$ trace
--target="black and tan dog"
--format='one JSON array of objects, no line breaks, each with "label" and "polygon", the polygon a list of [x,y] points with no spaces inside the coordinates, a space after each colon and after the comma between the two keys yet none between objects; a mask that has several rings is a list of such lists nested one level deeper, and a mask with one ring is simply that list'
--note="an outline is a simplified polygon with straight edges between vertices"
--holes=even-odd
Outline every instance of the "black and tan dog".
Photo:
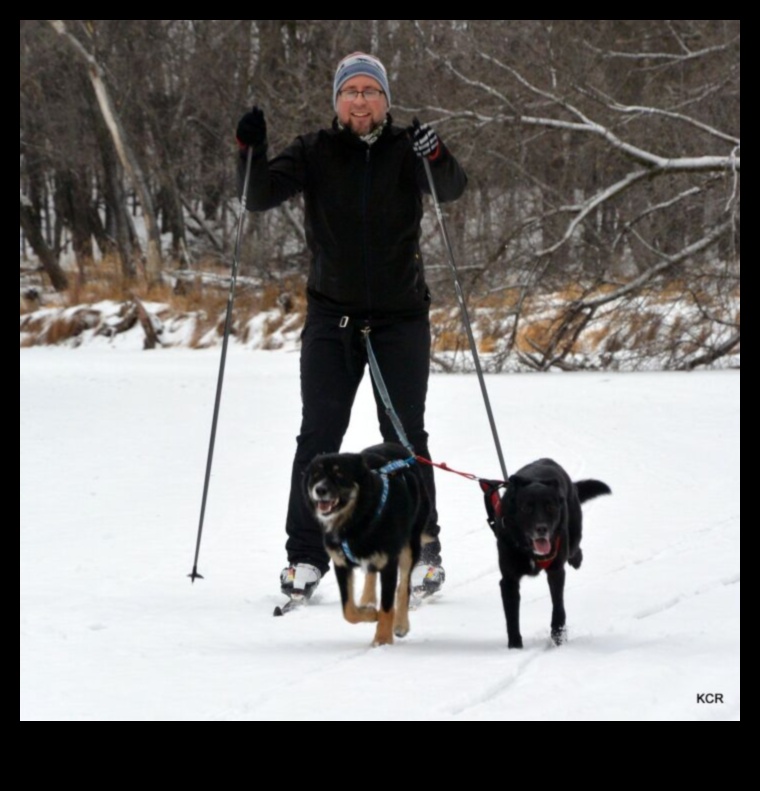
[{"label": "black and tan dog", "polygon": [[[401,444],[383,443],[356,453],[323,454],[314,458],[307,468],[304,479],[305,497],[322,529],[325,547],[333,562],[341,597],[344,618],[351,623],[377,622],[373,645],[392,644],[394,636],[403,637],[409,632],[410,572],[419,558],[423,532],[429,518],[430,504],[417,464]],[[354,569],[361,566],[367,572],[364,588],[358,607],[354,595]],[[380,607],[378,611],[376,588],[377,574],[380,578]]]},{"label": "black and tan dog", "polygon": [[610,487],[601,481],[590,479],[573,482],[565,470],[552,459],[542,458],[525,466],[509,477],[503,497],[498,492],[503,482],[481,481],[489,522],[496,536],[499,564],[502,577],[500,582],[501,594],[506,621],[509,648],[523,648],[519,617],[520,603],[520,579],[526,575],[535,576],[545,569],[552,601],[551,638],[557,646],[566,640],[566,615],[564,605],[565,563],[576,569],[580,567],[583,557],[580,545],[582,534],[582,503],[597,496],[611,493]]}]

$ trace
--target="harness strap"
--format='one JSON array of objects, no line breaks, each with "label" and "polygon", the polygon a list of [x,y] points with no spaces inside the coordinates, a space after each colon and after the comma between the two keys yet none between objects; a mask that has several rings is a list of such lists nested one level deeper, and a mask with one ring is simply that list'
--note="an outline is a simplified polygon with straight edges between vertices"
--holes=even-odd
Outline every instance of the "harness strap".
[{"label": "harness strap", "polygon": [[389,488],[389,476],[409,468],[415,461],[415,457],[412,456],[406,459],[398,459],[389,461],[379,469],[374,471],[381,479],[382,485],[382,489],[379,502],[372,520],[373,523],[379,519],[385,507],[388,498]]},{"label": "harness strap", "polygon": [[[415,457],[413,456],[406,459],[398,459],[390,461],[377,470],[373,470],[381,479],[382,488],[379,501],[372,519],[371,526],[379,519],[383,512],[388,499],[389,489],[389,476],[408,468],[415,462]],[[356,565],[360,565],[360,561],[355,557],[346,539],[341,542],[341,548],[349,561]]]},{"label": "harness strap", "polygon": [[497,532],[497,525],[501,519],[502,514],[500,489],[507,486],[507,483],[503,481],[483,479],[482,478],[477,480],[484,495],[488,524],[496,536]]},{"label": "harness strap", "polygon": [[348,560],[352,563],[358,566],[360,563],[350,550],[347,540],[344,540],[341,544],[341,548]]},{"label": "harness strap", "polygon": [[406,459],[397,459],[389,461],[377,471],[381,474],[390,474],[410,467],[416,461],[417,457],[411,456]]},{"label": "harness strap", "polygon": [[377,521],[381,515],[385,507],[388,498],[389,488],[389,484],[388,475],[381,471],[377,473],[381,479],[382,489],[380,497],[373,519],[373,523]]}]

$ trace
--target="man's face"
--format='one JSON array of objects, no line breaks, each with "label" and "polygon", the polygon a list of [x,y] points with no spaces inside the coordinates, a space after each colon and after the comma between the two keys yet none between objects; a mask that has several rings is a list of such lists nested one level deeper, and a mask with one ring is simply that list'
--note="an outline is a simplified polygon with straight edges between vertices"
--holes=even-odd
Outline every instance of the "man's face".
[{"label": "man's face", "polygon": [[[340,123],[359,137],[367,134],[383,122],[387,113],[388,107],[387,99],[378,82],[369,76],[359,75],[348,80],[342,85],[338,96],[337,113]],[[372,90],[381,91],[377,99],[367,99],[361,91]],[[353,101],[346,96],[346,91],[356,91],[360,92]]]}]

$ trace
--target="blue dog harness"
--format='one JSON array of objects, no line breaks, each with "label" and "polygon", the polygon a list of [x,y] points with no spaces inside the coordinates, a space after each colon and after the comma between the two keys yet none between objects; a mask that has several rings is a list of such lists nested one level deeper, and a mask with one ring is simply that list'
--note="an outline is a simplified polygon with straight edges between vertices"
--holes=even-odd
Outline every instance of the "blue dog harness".
[{"label": "blue dog harness", "polygon": [[[374,525],[383,513],[388,498],[389,490],[389,476],[399,471],[410,467],[416,460],[414,456],[408,457],[410,458],[393,460],[387,463],[382,467],[373,471],[381,477],[382,489],[379,502],[372,520],[371,525]],[[346,539],[341,544],[341,549],[348,560],[355,565],[361,565],[359,560],[355,557],[350,548]]]}]

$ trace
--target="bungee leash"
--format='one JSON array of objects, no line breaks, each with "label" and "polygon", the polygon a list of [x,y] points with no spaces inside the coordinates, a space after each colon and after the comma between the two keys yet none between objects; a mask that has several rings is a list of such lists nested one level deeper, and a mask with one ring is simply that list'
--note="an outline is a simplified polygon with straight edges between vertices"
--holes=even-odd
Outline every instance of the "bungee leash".
[{"label": "bungee leash", "polygon": [[415,452],[410,442],[407,437],[402,424],[392,404],[387,388],[385,384],[370,341],[369,337],[371,330],[370,326],[366,326],[361,329],[367,351],[369,364],[372,377],[386,409],[386,413],[391,421],[401,444],[405,447],[412,457],[416,456]]},{"label": "bungee leash", "polygon": [[482,488],[485,493],[484,482],[488,484],[489,488],[507,486],[506,480],[501,481],[483,478],[474,474],[453,469],[444,462],[437,463],[418,454],[414,450],[406,435],[402,424],[393,406],[374,353],[370,339],[371,328],[367,326],[361,329],[366,347],[371,374],[376,387],[386,409],[386,413],[391,421],[401,443],[410,453],[410,459],[389,462],[380,472],[386,472],[394,465],[401,467],[407,466],[413,460],[457,474],[469,479],[479,481]]}]

